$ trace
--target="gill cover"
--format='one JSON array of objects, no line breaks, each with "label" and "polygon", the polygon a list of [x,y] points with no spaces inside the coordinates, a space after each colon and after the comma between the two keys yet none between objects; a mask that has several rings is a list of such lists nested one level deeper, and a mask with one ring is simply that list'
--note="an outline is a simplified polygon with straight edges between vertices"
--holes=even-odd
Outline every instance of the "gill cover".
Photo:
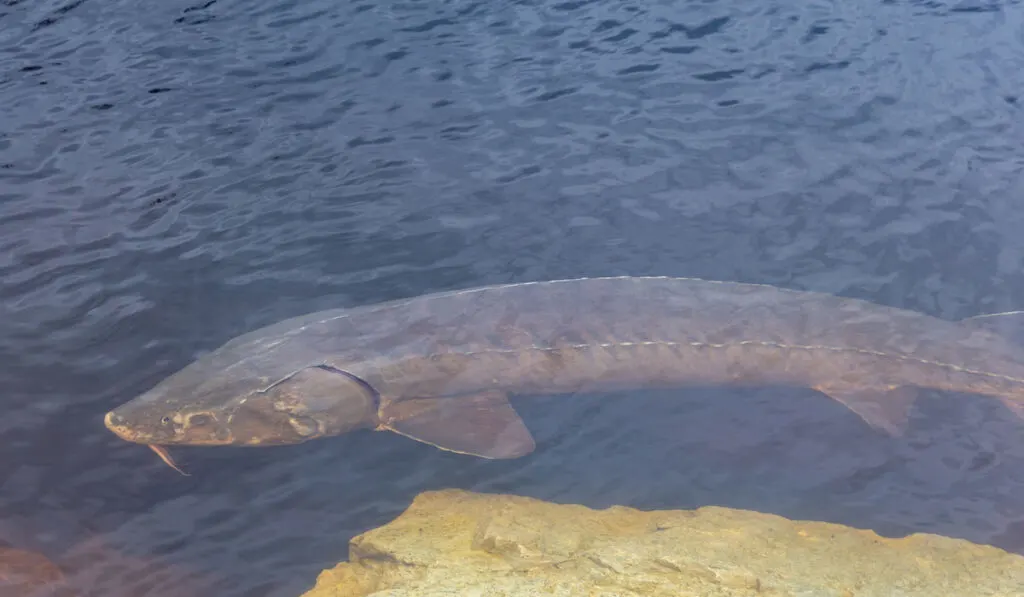
[{"label": "gill cover", "polygon": [[374,389],[353,374],[325,365],[302,368],[244,399],[229,419],[229,430],[236,443],[255,445],[266,444],[295,443],[318,437],[335,435],[362,428],[376,427],[379,399]]}]

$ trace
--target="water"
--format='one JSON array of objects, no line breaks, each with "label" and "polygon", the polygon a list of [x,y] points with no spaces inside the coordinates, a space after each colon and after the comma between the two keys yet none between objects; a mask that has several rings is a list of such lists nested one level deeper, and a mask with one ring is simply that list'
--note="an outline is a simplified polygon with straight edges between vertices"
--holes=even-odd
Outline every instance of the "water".
[{"label": "water", "polygon": [[762,283],[854,296],[950,318],[1024,307],[1024,213],[1019,204],[1024,181],[1024,6],[1001,0],[846,2],[413,2],[247,2],[8,1],[0,9],[0,440],[0,543],[43,552],[63,567],[84,596],[294,596],[309,588],[320,570],[346,558],[349,537],[392,519],[422,490],[448,487],[505,492],[598,507],[684,508],[715,504],[843,523],[894,535],[923,530],[1024,551],[1024,433],[987,399],[934,394],[920,404],[906,437],[888,440],[816,392],[706,390],[519,399],[513,402],[538,440],[535,454],[513,462],[487,462],[445,453],[394,435],[368,432],[278,449],[176,449],[191,477],[180,477],[144,448],[122,443],[102,427],[101,415],[236,334],[298,313],[491,283],[599,275],[677,275]]}]

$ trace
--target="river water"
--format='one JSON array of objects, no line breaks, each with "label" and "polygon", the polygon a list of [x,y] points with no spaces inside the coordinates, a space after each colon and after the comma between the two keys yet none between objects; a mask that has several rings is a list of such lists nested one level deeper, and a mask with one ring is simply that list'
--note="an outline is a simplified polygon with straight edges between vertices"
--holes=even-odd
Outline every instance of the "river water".
[{"label": "river water", "polygon": [[0,13],[0,544],[44,553],[63,568],[83,596],[292,597],[311,587],[318,571],[346,558],[349,538],[396,517],[419,491],[449,487],[511,493],[596,507],[685,508],[714,504],[848,524],[895,536],[923,530],[1024,551],[1024,427],[987,399],[933,393],[919,403],[906,436],[888,439],[816,391],[698,389],[515,400],[539,447],[520,461],[489,462],[439,451],[396,435],[370,431],[286,448],[174,450],[191,477],[179,476],[143,447],[123,443],[103,428],[102,414],[235,335],[295,314],[483,284],[581,276],[673,275],[770,284],[857,297],[950,319],[1024,307],[1024,97],[1024,5],[1004,0],[801,2],[685,1],[244,1],[7,0]]}]

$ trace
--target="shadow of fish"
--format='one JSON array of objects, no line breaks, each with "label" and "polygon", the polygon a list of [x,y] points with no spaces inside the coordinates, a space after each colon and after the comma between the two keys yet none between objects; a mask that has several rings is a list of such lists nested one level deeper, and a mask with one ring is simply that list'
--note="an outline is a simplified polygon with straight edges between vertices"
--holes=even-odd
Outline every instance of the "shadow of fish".
[{"label": "shadow of fish", "polygon": [[289,319],[235,338],[105,416],[106,427],[125,440],[150,445],[173,467],[164,445],[269,445],[297,443],[365,428],[392,431],[446,450],[488,458],[516,458],[534,450],[533,438],[506,398],[510,393],[548,394],[716,384],[749,385],[780,384],[812,387],[846,406],[873,427],[894,435],[903,429],[918,387],[981,394],[998,398],[1018,415],[1024,415],[1024,361],[1020,347],[998,331],[1024,319],[1014,312],[954,322],[859,300],[761,285],[661,277],[612,277],[522,283],[457,290],[362,307],[324,311]]}]

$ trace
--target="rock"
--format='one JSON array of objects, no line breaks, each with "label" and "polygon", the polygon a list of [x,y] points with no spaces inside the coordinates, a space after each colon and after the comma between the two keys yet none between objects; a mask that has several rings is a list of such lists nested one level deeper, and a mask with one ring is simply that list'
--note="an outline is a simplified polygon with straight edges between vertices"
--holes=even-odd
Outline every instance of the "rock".
[{"label": "rock", "polygon": [[774,515],[717,507],[705,507],[690,511],[644,511],[618,506],[599,511],[576,505],[557,505],[529,498],[448,490],[422,493],[398,519],[351,540],[350,560],[320,574],[315,587],[302,597],[517,597],[524,596],[651,597],[1024,597],[1024,558],[992,547],[924,533],[891,540],[871,532],[829,523],[793,521]]},{"label": "rock", "polygon": [[62,584],[64,580],[64,576],[60,568],[45,556],[37,552],[21,550],[8,547],[0,547],[0,595],[7,597],[16,597],[33,595],[41,591],[45,588],[54,588]]}]

